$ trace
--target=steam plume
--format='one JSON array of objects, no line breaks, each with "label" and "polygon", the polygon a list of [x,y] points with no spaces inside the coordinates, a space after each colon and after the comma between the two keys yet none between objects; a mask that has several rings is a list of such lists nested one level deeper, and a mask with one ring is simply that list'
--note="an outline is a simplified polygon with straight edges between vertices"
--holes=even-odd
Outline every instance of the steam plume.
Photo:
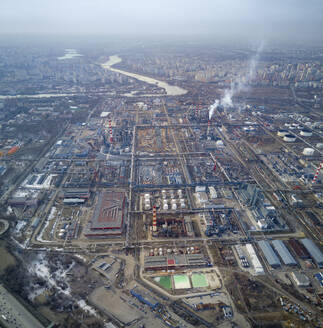
[{"label": "steam plume", "polygon": [[260,54],[262,52],[264,45],[263,41],[257,49],[256,54],[250,59],[248,72],[247,73],[243,78],[240,77],[235,80],[231,85],[230,89],[226,89],[223,97],[221,100],[221,105],[229,107],[232,107],[232,98],[235,94],[248,89],[248,85],[249,83],[253,78],[255,74],[256,67],[258,63]]},{"label": "steam plume", "polygon": [[253,79],[259,59],[260,53],[262,52],[264,45],[263,41],[258,48],[255,55],[250,59],[248,73],[243,77],[239,77],[232,82],[229,89],[225,89],[223,97],[219,100],[217,99],[209,108],[209,119],[211,119],[213,115],[214,111],[219,104],[225,107],[232,107],[233,103],[232,99],[235,94],[248,89],[249,82]]},{"label": "steam plume", "polygon": [[214,113],[214,111],[218,106],[220,102],[218,101],[220,100],[215,100],[214,104],[210,105],[209,110],[209,119],[210,121]]}]

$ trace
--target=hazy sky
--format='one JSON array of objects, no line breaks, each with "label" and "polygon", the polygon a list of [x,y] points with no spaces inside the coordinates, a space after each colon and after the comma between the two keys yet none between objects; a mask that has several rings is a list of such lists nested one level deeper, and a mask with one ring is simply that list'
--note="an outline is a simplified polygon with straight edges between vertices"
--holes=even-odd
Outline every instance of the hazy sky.
[{"label": "hazy sky", "polygon": [[323,0],[0,0],[0,34],[62,34],[66,35],[77,34],[82,35],[97,34],[118,35],[116,34],[135,35],[167,34],[176,35],[209,35],[221,38],[255,38],[303,40],[322,40]]}]

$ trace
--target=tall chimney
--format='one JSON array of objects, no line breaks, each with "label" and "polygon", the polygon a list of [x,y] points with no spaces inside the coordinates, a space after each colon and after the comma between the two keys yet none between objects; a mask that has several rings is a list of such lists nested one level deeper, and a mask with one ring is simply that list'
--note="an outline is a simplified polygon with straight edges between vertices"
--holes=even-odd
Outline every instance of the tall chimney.
[{"label": "tall chimney", "polygon": [[323,166],[323,160],[318,167],[314,176],[313,181],[312,179],[312,183],[313,185],[316,181],[321,169]]},{"label": "tall chimney", "polygon": [[157,218],[156,211],[156,207],[154,204],[153,209],[153,232],[156,232],[157,230]]},{"label": "tall chimney", "polygon": [[109,128],[110,142],[111,144],[113,141],[112,126],[112,124],[111,119],[109,119]]}]

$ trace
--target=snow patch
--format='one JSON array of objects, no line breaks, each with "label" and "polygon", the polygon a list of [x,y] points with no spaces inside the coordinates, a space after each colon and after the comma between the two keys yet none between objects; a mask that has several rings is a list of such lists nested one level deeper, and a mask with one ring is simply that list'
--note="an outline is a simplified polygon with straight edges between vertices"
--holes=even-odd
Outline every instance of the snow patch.
[{"label": "snow patch", "polygon": [[89,313],[92,315],[96,315],[96,310],[95,312],[94,308],[86,304],[87,303],[83,300],[78,301],[77,303],[80,307],[80,308]]},{"label": "snow patch", "polygon": [[56,207],[52,207],[51,210],[51,211],[41,231],[37,237],[36,236],[36,240],[45,243],[51,243],[51,241],[43,239],[43,234],[49,223],[54,217],[56,213],[57,212]]}]

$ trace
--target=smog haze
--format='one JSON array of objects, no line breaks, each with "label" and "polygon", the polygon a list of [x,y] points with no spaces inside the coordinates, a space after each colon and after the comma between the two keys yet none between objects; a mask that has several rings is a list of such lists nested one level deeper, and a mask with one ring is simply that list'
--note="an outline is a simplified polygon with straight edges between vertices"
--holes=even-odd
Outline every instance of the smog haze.
[{"label": "smog haze", "polygon": [[2,0],[0,6],[0,30],[2,35],[76,35],[89,36],[98,35],[154,36],[158,35],[173,36],[213,37],[222,40],[261,39],[283,41],[311,42],[322,41],[321,26],[323,15],[323,1],[311,0],[307,1],[295,0],[278,1],[250,0],[243,1],[231,0],[203,0],[199,1],[189,0],[153,0],[141,0],[137,1],[129,0],[116,1],[106,0],[73,0],[65,1],[61,0],[51,1],[29,0]]}]

